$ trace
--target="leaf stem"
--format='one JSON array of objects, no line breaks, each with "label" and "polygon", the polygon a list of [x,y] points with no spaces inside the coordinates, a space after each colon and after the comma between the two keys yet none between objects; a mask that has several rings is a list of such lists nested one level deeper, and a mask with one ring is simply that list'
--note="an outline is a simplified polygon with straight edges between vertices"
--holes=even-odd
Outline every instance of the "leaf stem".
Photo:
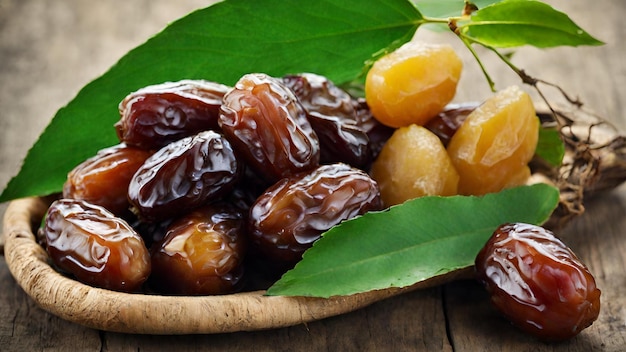
[{"label": "leaf stem", "polygon": [[566,91],[557,84],[542,80],[529,75],[522,69],[516,66],[509,58],[494,47],[463,35],[462,31],[456,31],[455,33],[461,40],[472,54],[478,63],[483,73],[487,80],[492,91],[495,91],[495,84],[487,71],[480,58],[473,48],[471,44],[478,44],[496,54],[513,72],[519,76],[523,83],[529,85],[534,88],[542,100],[551,112],[556,123],[560,126],[562,124],[555,109],[553,108],[548,99],[540,88],[539,83],[549,86],[558,90],[561,95],[571,104],[579,108],[583,105],[579,99],[571,97]]},{"label": "leaf stem", "polygon": [[557,89],[564,99],[578,108],[582,107],[583,103],[579,99],[571,97],[563,88],[556,84],[530,76],[524,70],[519,68],[515,65],[505,56],[501,54],[498,50],[493,47],[482,44],[480,44],[493,52],[521,78],[522,82],[531,86],[534,88],[552,113],[556,122],[561,125],[558,115],[541,89],[538,84],[540,83],[548,86]]},{"label": "leaf stem", "polygon": [[476,60],[488,83],[492,92],[495,92],[495,83],[492,79],[485,66],[477,53],[472,46],[472,41],[468,40],[469,39],[461,35],[457,34],[461,40]]},{"label": "leaf stem", "polygon": [[[534,88],[540,97],[546,105],[551,112],[554,120],[558,125],[561,125],[558,118],[555,110],[552,106],[547,98],[537,84],[537,83],[541,81],[529,75],[522,69],[513,64],[511,60],[494,47],[486,44],[475,41],[475,42],[496,54],[511,70],[519,76],[523,83],[529,85]],[[567,96],[561,88],[560,90],[562,94],[567,97]],[[550,85],[555,86],[554,83]]]},{"label": "leaf stem", "polygon": [[446,18],[439,18],[426,16],[422,16],[421,20],[417,21],[420,24],[436,24],[438,23],[442,24],[446,24],[458,18],[454,17]]}]

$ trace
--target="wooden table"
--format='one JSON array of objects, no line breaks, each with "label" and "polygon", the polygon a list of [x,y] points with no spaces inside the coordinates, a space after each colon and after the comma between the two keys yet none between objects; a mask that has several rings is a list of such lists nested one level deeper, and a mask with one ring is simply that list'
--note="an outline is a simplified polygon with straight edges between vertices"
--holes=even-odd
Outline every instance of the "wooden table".
[{"label": "wooden table", "polygon": [[[276,350],[441,351],[626,351],[626,187],[621,188],[587,202],[587,211],[559,235],[588,264],[602,290],[602,309],[598,322],[575,338],[558,344],[545,344],[521,333],[506,322],[492,309],[482,288],[473,281],[461,281],[388,299],[355,312],[304,325],[275,330],[214,335],[170,336],[141,336],[97,331],[64,321],[38,308],[14,281],[4,260],[0,260],[0,351],[53,350],[57,351],[188,350]],[[21,159],[57,109],[69,101],[84,84],[102,73],[129,49],[141,43],[168,22],[212,1],[135,0],[131,2],[108,0],[97,1],[65,0],[52,2],[28,0],[2,0],[0,6],[0,183],[4,186],[19,168]],[[585,102],[587,106],[624,129],[626,125],[626,72],[624,39],[626,35],[626,2],[622,0],[605,0],[592,2],[581,0],[550,0],[551,4],[567,13],[581,26],[607,43],[601,47],[563,48],[543,51],[524,47],[513,60],[532,75],[557,83]],[[459,101],[485,99],[490,93],[476,65],[469,56],[464,56],[466,66],[458,97]],[[519,80],[487,53],[483,53],[500,89],[509,84],[518,84]],[[426,39],[434,38],[431,34],[424,34]],[[443,40],[455,41],[451,35]]]}]

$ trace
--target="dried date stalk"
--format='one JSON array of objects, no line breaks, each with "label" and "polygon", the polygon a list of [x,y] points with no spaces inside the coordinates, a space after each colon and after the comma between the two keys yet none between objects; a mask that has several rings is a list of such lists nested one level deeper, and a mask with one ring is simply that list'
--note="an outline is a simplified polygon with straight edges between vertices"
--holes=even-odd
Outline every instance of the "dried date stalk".
[{"label": "dried date stalk", "polygon": [[572,104],[576,107],[571,110],[550,108],[551,113],[539,113],[543,126],[555,126],[559,128],[560,134],[565,146],[565,155],[562,165],[558,167],[553,167],[535,159],[531,166],[535,177],[545,178],[560,189],[560,203],[545,226],[549,228],[562,228],[574,218],[584,213],[584,200],[602,193],[615,189],[626,180],[626,137],[619,135],[617,128],[606,121],[601,117],[584,110],[580,104]]}]

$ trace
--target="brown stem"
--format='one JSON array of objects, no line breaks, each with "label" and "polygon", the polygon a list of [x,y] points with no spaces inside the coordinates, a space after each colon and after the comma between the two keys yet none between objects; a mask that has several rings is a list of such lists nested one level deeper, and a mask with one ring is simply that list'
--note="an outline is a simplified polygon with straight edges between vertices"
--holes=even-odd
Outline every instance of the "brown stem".
[{"label": "brown stem", "polygon": [[566,153],[562,166],[555,168],[540,162],[532,163],[533,172],[544,175],[560,189],[560,203],[546,227],[558,228],[562,227],[575,217],[584,213],[584,200],[607,191],[613,190],[626,180],[626,137],[619,135],[616,129],[601,118],[588,113],[578,107],[568,112],[560,110],[543,117],[544,122],[553,116],[557,116],[562,124],[560,131],[566,149]]}]

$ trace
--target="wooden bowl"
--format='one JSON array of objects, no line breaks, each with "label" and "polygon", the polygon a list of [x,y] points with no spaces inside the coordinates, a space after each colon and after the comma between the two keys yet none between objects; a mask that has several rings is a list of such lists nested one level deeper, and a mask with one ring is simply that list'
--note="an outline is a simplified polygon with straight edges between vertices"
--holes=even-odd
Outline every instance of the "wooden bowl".
[{"label": "wooden bowl", "polygon": [[306,297],[265,296],[265,291],[258,291],[216,296],[170,296],[122,293],[88,286],[58,273],[50,266],[48,254],[37,242],[33,231],[39,224],[50,203],[41,198],[27,198],[12,201],[6,210],[3,230],[5,238],[4,254],[10,271],[18,283],[33,300],[45,310],[66,320],[100,330],[128,333],[155,334],[198,334],[261,330],[291,326],[353,311],[383,299],[416,289],[435,286],[469,274],[471,270],[444,275],[404,288],[394,288],[326,299]]}]

